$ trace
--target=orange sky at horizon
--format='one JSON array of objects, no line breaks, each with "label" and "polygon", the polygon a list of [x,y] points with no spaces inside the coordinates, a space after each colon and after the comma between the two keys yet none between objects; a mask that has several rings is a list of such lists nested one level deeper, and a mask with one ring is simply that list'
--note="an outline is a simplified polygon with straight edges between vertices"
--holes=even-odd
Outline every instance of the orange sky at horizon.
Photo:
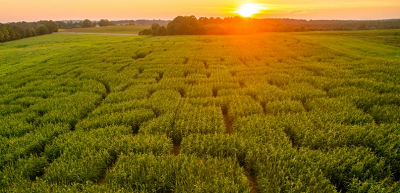
[{"label": "orange sky at horizon", "polygon": [[83,1],[73,0],[0,0],[0,22],[28,21],[47,20],[78,20],[85,19],[98,20],[104,18],[111,20],[130,19],[172,19],[179,15],[190,15],[210,17],[228,17],[237,15],[236,11],[243,3],[252,3],[261,4],[268,9],[254,16],[258,18],[284,18],[307,19],[387,19],[400,18],[400,0],[309,0],[221,0],[217,1],[213,0],[173,0],[169,1],[155,0],[136,1],[130,0],[87,0]]}]

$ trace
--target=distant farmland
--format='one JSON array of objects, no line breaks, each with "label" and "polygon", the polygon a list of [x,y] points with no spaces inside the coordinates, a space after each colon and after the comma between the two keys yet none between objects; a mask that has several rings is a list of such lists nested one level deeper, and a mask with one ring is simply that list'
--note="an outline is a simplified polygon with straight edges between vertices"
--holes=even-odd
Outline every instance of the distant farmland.
[{"label": "distant farmland", "polygon": [[[0,44],[0,192],[264,192],[400,192],[400,30],[379,31],[274,33],[237,36],[108,36],[69,34],[53,34]],[[135,33],[149,26],[118,26],[112,27],[65,30],[71,32],[108,33]]]}]

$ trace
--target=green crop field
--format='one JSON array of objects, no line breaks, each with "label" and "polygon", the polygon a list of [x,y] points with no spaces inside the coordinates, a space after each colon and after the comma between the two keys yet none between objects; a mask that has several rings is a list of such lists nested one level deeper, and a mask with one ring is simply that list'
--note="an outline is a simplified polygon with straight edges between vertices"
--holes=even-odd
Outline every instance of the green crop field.
[{"label": "green crop field", "polygon": [[[168,36],[162,37],[55,34],[36,37],[0,44],[0,192],[239,192],[257,192],[266,193],[289,192],[400,192],[400,30],[383,31],[275,33],[235,36]],[[92,28],[100,33],[112,31],[97,31],[109,28]],[[125,28],[114,33],[126,33]]]},{"label": "green crop field", "polygon": [[106,33],[125,34],[138,34],[139,32],[140,31],[148,28],[151,26],[109,26],[107,27],[98,27],[82,28],[64,29],[60,29],[60,32],[69,32],[88,33]]}]

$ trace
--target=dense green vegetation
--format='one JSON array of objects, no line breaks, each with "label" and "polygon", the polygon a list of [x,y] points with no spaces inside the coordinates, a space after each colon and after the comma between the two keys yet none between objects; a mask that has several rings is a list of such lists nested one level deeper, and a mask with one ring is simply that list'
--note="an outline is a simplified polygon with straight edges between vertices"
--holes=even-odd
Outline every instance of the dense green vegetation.
[{"label": "dense green vegetation", "polygon": [[274,33],[238,36],[177,36],[159,37],[107,36],[56,34],[0,44],[0,192],[272,192],[400,192],[400,49],[386,38],[393,39],[398,30],[364,32]]},{"label": "dense green vegetation", "polygon": [[[110,22],[110,21],[106,19],[102,19],[99,21],[92,21],[88,19],[83,20],[78,22],[79,21],[56,21],[57,24],[60,29],[66,29],[79,28],[83,28],[94,27],[97,25],[101,27],[111,26],[115,26],[116,25],[114,22]],[[132,23],[133,25],[135,24],[133,23]]]},{"label": "dense green vegetation", "polygon": [[140,35],[153,35],[157,36],[172,35],[229,35],[252,34],[263,32],[292,32],[315,31],[326,31],[339,30],[343,31],[354,30],[366,30],[389,29],[400,29],[400,19],[382,20],[364,20],[360,21],[356,20],[310,20],[284,19],[279,19],[267,18],[261,19],[237,17],[218,18],[210,17],[211,18],[203,17],[197,18],[194,16],[178,16],[166,25],[160,25],[158,22],[149,29],[146,29],[140,32]]},{"label": "dense green vegetation", "polygon": [[118,26],[98,27],[81,28],[65,29],[61,29],[60,32],[69,32],[88,33],[104,33],[123,34],[138,34],[139,32],[140,31],[145,29],[149,27],[150,26],[137,26],[134,25],[130,26]]},{"label": "dense green vegetation", "polygon": [[6,42],[35,36],[49,34],[53,33],[58,31],[58,27],[56,23],[50,20],[50,21],[27,22],[20,22],[16,23],[2,24],[0,22],[0,43],[2,42]]},{"label": "dense green vegetation", "polygon": [[[93,21],[86,19],[84,20],[79,20],[71,21],[73,20],[67,21],[56,21],[60,29],[69,29],[76,28],[89,27],[93,27],[97,25],[102,26],[116,26],[114,25],[123,26],[132,26],[136,25],[143,26],[150,26],[155,23],[159,24],[160,25],[167,25],[169,21],[170,20],[154,20],[156,19],[150,20],[141,19],[139,20],[115,20],[109,21],[106,19],[102,19],[99,21]],[[85,25],[84,27],[84,23],[85,21]]]}]

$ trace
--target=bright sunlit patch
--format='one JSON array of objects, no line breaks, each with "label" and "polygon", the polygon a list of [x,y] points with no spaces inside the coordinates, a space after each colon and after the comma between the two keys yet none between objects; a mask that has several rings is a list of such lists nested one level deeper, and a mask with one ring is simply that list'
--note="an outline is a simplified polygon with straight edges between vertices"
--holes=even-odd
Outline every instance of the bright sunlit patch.
[{"label": "bright sunlit patch", "polygon": [[236,11],[234,12],[244,17],[250,17],[254,15],[255,14],[259,13],[263,10],[266,9],[262,4],[246,3],[245,3]]}]

